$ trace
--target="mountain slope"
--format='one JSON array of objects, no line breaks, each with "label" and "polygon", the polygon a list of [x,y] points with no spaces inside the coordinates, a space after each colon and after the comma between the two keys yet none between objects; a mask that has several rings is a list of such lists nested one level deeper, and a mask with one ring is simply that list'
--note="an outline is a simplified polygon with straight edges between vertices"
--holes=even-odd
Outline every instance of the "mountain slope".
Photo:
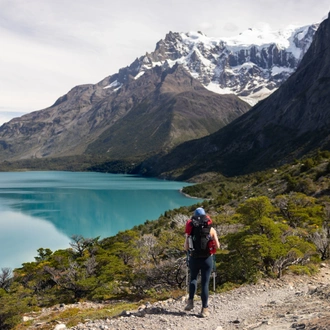
[{"label": "mountain slope", "polygon": [[179,64],[165,70],[160,67],[156,67],[150,70],[138,79],[127,75],[127,83],[118,89],[116,84],[112,80],[118,78],[111,76],[95,85],[89,85],[77,86],[66,95],[57,100],[52,107],[14,119],[0,128],[0,160],[15,160],[27,158],[34,158],[55,157],[88,154],[100,154],[115,158],[142,156],[151,153],[168,150],[182,142],[210,134],[227,124],[250,109],[250,106],[233,95],[219,95],[207,90],[183,68]]},{"label": "mountain slope", "polygon": [[312,25],[300,28],[292,28],[275,33],[266,31],[249,30],[234,39],[216,39],[207,37],[201,33],[169,33],[164,40],[159,41],[154,52],[140,57],[129,66],[95,84],[77,86],[56,101],[53,106],[12,120],[0,127],[0,161],[93,154],[112,159],[134,158],[143,159],[157,153],[166,153],[180,143],[205,136],[215,132],[249,110],[250,106],[236,97],[256,101],[272,92],[292,74],[309,46],[318,25]]},{"label": "mountain slope", "polygon": [[[247,111],[250,107],[242,103],[233,95],[222,96],[208,91],[196,80],[192,78],[182,67],[176,66],[164,73],[161,81],[154,91],[145,97],[143,101],[133,106],[129,113],[124,118],[125,123],[121,120],[117,121],[114,125],[103,132],[97,140],[88,147],[87,152],[108,153],[109,156],[122,157],[127,157],[133,154],[154,153],[171,148],[185,141],[202,137],[213,133]],[[110,145],[110,149],[106,149]]]},{"label": "mountain slope", "polygon": [[179,146],[173,152],[157,161],[157,166],[154,159],[143,164],[150,175],[160,175],[176,177],[186,179],[200,173],[212,171],[219,171],[228,175],[244,173],[282,164],[290,160],[300,157],[317,148],[329,149],[330,115],[330,50],[328,46],[330,38],[330,25],[328,17],[320,26],[309,49],[300,64],[297,70],[277,91],[254,107],[250,111],[222,129],[210,136],[197,141],[192,141]]}]

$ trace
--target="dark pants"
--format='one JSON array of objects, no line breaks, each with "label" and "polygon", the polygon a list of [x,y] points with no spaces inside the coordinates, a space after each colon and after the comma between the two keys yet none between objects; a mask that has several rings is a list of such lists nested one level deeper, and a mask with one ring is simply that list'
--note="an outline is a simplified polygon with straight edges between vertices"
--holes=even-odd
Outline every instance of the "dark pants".
[{"label": "dark pants", "polygon": [[197,289],[197,277],[200,270],[201,272],[201,292],[202,308],[208,308],[209,285],[210,277],[212,269],[213,263],[213,256],[211,255],[206,258],[198,258],[190,257],[189,260],[190,275],[191,277],[189,289],[189,299],[193,299]]}]

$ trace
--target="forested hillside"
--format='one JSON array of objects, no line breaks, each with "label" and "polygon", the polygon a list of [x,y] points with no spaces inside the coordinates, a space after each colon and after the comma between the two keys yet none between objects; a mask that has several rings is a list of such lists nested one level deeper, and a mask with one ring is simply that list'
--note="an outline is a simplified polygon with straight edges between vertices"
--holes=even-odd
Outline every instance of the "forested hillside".
[{"label": "forested hillside", "polygon": [[[281,277],[284,273],[301,274],[311,274],[316,273],[321,260],[329,259],[330,229],[330,201],[329,197],[330,169],[330,152],[317,152],[314,157],[302,160],[279,168],[240,177],[227,178],[214,174],[213,180],[183,189],[184,193],[205,198],[203,205],[212,218],[215,228],[219,234],[222,247],[216,254],[216,290],[220,292],[247,283],[255,282],[264,277]],[[72,237],[71,249],[52,251],[45,247],[38,248],[34,262],[23,263],[22,267],[14,270],[2,269],[0,276],[0,328],[4,330],[9,329],[28,329],[32,321],[21,322],[24,313],[40,310],[44,307],[82,301],[111,301],[113,305],[112,311],[90,310],[81,315],[78,309],[62,316],[70,326],[86,318],[90,319],[108,317],[117,313],[119,308],[124,309],[122,305],[135,304],[144,300],[157,300],[184,295],[186,288],[186,257],[183,247],[185,222],[191,215],[197,205],[173,210],[169,210],[157,220],[151,221],[102,240],[96,238]]]}]

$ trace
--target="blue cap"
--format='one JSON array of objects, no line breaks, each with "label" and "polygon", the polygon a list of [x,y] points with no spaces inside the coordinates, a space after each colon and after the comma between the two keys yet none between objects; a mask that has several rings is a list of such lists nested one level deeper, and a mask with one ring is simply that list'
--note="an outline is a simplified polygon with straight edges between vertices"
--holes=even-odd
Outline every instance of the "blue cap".
[{"label": "blue cap", "polygon": [[195,216],[198,216],[205,215],[205,212],[203,208],[201,207],[200,207],[196,209],[194,213]]}]

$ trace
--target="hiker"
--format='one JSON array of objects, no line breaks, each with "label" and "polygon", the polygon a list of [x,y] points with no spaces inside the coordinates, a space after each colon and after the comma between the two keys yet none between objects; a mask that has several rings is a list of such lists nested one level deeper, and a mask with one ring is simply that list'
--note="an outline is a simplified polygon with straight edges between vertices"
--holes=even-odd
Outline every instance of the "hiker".
[{"label": "hiker", "polygon": [[202,305],[201,316],[205,317],[209,316],[208,306],[209,284],[213,263],[213,258],[212,254],[216,253],[216,248],[220,249],[220,244],[215,229],[211,226],[212,222],[211,218],[207,215],[202,207],[200,207],[195,210],[193,217],[187,221],[186,225],[185,234],[186,237],[184,247],[187,252],[188,250],[189,258],[190,279],[189,290],[189,296],[187,305],[185,308],[186,311],[191,311],[194,307],[194,298],[197,288],[197,279],[199,271],[201,271],[201,295]]}]

